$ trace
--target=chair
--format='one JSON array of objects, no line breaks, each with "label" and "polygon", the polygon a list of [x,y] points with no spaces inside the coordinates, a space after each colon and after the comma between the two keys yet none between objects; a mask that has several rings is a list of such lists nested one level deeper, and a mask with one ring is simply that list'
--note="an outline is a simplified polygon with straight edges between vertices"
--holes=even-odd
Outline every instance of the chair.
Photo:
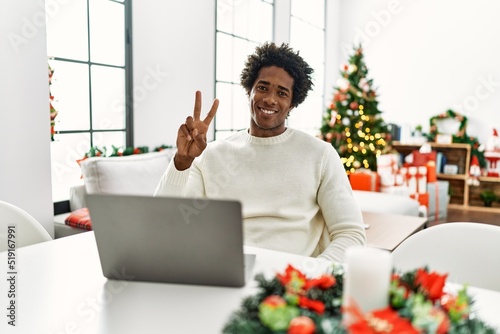
[{"label": "chair", "polygon": [[448,272],[448,280],[452,282],[471,285],[477,287],[500,291],[500,226],[469,222],[452,222],[433,226],[418,232],[405,240],[392,252],[393,267],[404,272],[426,266],[431,270],[437,271],[443,274]]},{"label": "chair", "polygon": [[26,246],[42,242],[52,240],[51,236],[47,232],[35,218],[20,208],[6,202],[0,201],[0,252],[6,251],[8,249],[8,245],[6,239],[8,236],[8,226],[14,225],[16,226],[15,235],[15,245],[16,249],[20,247]]}]

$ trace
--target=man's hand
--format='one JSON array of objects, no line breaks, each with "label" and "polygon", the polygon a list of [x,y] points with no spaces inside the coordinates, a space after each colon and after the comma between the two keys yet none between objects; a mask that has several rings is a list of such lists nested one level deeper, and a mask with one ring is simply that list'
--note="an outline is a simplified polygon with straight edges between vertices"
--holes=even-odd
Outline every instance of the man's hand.
[{"label": "man's hand", "polygon": [[215,99],[205,119],[200,120],[202,101],[201,91],[196,91],[195,98],[195,102],[193,116],[186,117],[186,122],[179,127],[177,139],[177,152],[174,158],[175,166],[177,170],[184,170],[190,167],[194,159],[200,155],[203,152],[207,145],[206,133],[217,111],[219,103],[218,99]]}]

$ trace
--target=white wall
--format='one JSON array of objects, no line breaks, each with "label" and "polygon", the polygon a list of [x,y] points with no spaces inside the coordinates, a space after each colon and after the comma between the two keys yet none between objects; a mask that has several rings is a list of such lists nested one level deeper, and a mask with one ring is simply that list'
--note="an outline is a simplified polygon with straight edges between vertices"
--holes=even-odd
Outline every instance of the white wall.
[{"label": "white wall", "polygon": [[173,1],[151,0],[134,2],[132,6],[133,14],[133,54],[135,107],[134,114],[134,129],[135,145],[152,147],[164,144],[174,145],[178,128],[193,111],[195,91],[201,89],[203,96],[202,118],[208,111],[214,99],[215,9],[215,0],[197,0]]},{"label": "white wall", "polygon": [[493,127],[500,129],[500,47],[499,39],[500,23],[497,16],[500,12],[500,2],[493,0],[439,0],[341,0],[341,50],[358,39],[363,42],[369,74],[379,92],[380,109],[384,111],[384,120],[400,124],[408,123],[413,126],[421,123],[427,132],[430,117],[452,109],[468,117],[467,134],[479,137],[481,143],[485,143],[492,132]]},{"label": "white wall", "polygon": [[50,150],[50,128],[48,74],[45,29],[45,14],[42,1],[34,0],[8,0],[0,2],[0,44],[2,67],[0,110],[1,127],[0,136],[1,153],[0,158],[0,200],[8,202],[20,207],[36,218],[53,237],[53,207],[51,193]]}]

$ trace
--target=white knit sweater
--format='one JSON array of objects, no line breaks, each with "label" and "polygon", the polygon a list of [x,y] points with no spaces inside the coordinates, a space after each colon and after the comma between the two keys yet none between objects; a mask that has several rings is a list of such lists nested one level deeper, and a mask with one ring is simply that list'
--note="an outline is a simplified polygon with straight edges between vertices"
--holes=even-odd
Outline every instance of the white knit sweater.
[{"label": "white knit sweater", "polygon": [[172,159],[157,188],[154,196],[184,196],[239,200],[242,204],[244,227],[244,242],[248,245],[310,256],[319,256],[332,261],[343,262],[344,250],[351,245],[364,245],[366,240],[361,212],[353,196],[351,188],[338,154],[331,145],[319,139],[299,131],[288,128],[282,135],[267,138],[253,137],[246,131],[239,132],[226,139],[210,142],[200,157],[196,158],[191,167],[184,171],[178,171],[175,167]]}]

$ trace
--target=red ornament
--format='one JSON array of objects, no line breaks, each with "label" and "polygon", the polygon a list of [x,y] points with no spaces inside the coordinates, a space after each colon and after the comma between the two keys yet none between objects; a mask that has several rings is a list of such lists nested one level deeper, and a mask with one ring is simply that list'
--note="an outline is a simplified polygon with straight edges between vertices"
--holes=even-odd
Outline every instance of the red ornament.
[{"label": "red ornament", "polygon": [[313,334],[315,331],[315,325],[312,319],[306,316],[299,316],[291,320],[288,330],[288,334]]}]

